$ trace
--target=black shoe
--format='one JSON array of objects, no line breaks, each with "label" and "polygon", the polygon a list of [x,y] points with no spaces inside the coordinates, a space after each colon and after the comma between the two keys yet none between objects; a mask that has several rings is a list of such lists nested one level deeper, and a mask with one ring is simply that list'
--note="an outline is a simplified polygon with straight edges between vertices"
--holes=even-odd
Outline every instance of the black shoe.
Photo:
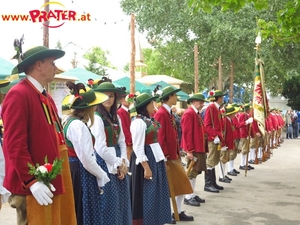
[{"label": "black shoe", "polygon": [[219,178],[219,181],[222,182],[227,183],[231,183],[231,181],[225,178]]},{"label": "black shoe", "polygon": [[233,176],[237,176],[237,173],[233,172],[235,171],[233,170],[229,172],[227,172],[228,175]]},{"label": "black shoe", "polygon": [[254,164],[254,160],[251,160],[247,162],[250,164]]},{"label": "black shoe", "polygon": [[[194,217],[193,216],[189,216],[185,214],[185,211],[182,211],[179,215],[180,222],[181,221],[194,221]],[[172,215],[173,219],[174,217],[174,212]]]},{"label": "black shoe", "polygon": [[194,199],[198,202],[201,203],[205,203],[205,199],[200,198],[197,194],[195,197],[194,195]]},{"label": "black shoe", "polygon": [[200,203],[198,202],[193,198],[188,199],[184,198],[184,204],[192,206],[200,206]]},{"label": "black shoe", "polygon": [[253,167],[249,165],[248,164],[248,169],[254,170],[253,169],[255,168]]},{"label": "black shoe", "polygon": [[166,224],[176,224],[176,220],[172,217],[172,221],[169,223]]},{"label": "black shoe", "polygon": [[241,170],[245,170],[245,166],[240,166],[239,169]]},{"label": "black shoe", "polygon": [[235,169],[232,170],[237,174],[240,174],[240,172]]},{"label": "black shoe", "polygon": [[225,175],[225,178],[229,180],[230,181],[232,181],[232,179]]}]

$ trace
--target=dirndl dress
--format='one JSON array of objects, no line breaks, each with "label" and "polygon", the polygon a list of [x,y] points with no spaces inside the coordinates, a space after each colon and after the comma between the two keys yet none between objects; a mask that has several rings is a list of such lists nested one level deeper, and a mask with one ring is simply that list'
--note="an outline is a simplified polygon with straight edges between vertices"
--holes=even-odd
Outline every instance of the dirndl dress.
[{"label": "dirndl dress", "polygon": [[[128,175],[122,180],[119,179],[117,174],[113,174],[109,173],[106,163],[98,154],[96,154],[97,162],[106,173],[107,173],[110,180],[103,188],[104,193],[100,197],[101,205],[101,209],[100,213],[102,214],[103,220],[103,224],[108,225],[132,225],[131,218],[130,196],[129,181]],[[121,157],[121,151],[119,145],[116,145],[115,148],[117,157]]]}]

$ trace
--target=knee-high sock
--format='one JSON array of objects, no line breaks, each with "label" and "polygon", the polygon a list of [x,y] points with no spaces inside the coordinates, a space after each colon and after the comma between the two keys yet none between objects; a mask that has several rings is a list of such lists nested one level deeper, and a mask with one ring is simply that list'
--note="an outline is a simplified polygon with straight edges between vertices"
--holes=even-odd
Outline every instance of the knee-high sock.
[{"label": "knee-high sock", "polygon": [[225,165],[227,164],[225,164],[220,161],[219,164],[219,168],[220,174],[219,172],[220,176],[219,174],[220,178],[224,178],[225,174]]},{"label": "knee-high sock", "polygon": [[231,160],[230,163],[231,167],[231,171],[234,170],[234,160]]},{"label": "knee-high sock", "polygon": [[255,160],[255,148],[251,148],[250,151],[250,160]]},{"label": "knee-high sock", "polygon": [[261,158],[262,158],[262,147],[259,147],[258,150],[258,156],[256,157]]},{"label": "knee-high sock", "polygon": [[175,198],[177,206],[178,213],[180,214],[181,212],[181,207],[183,202],[184,196],[185,195],[178,195],[180,196],[176,196]]},{"label": "knee-high sock", "polygon": [[[246,164],[247,156],[247,155],[244,155],[244,164],[246,167],[247,162]],[[249,156],[250,152],[248,153],[248,159],[249,161]]]},{"label": "knee-high sock", "polygon": [[193,189],[193,193],[185,195],[185,198],[189,200],[190,199],[194,197],[195,196],[195,192],[196,178],[192,178],[194,179],[189,180],[192,188]]},{"label": "knee-high sock", "polygon": [[228,171],[232,171],[233,169],[231,162],[234,160],[231,160],[227,162],[228,167]]},{"label": "knee-high sock", "polygon": [[243,166],[245,166],[246,155],[241,154],[241,161],[240,165]]}]

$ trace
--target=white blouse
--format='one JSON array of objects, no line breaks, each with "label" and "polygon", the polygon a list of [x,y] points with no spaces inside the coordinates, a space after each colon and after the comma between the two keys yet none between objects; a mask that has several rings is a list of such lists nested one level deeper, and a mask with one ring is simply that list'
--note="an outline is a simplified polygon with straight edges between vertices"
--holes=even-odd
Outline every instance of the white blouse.
[{"label": "white blouse", "polygon": [[95,114],[93,127],[92,125],[91,129],[93,136],[94,134],[95,140],[95,149],[101,158],[105,161],[108,168],[109,173],[113,174],[117,174],[119,172],[118,171],[117,167],[122,165],[122,159],[126,160],[125,161],[126,166],[129,167],[129,162],[127,158],[127,155],[125,139],[120,118],[118,115],[118,119],[120,127],[120,131],[118,139],[118,143],[121,151],[121,157],[116,157],[116,152],[114,147],[108,147],[106,141],[106,136],[105,129],[103,121],[101,117]]},{"label": "white blouse", "polygon": [[0,188],[1,202],[2,204],[6,202],[7,202],[8,198],[11,194],[4,186],[3,188],[3,182],[5,175],[5,163],[2,147],[0,144]]},{"label": "white blouse", "polygon": [[105,171],[97,164],[96,157],[94,151],[93,143],[91,134],[88,128],[82,121],[78,120],[73,120],[69,125],[69,126],[66,133],[66,137],[73,145],[73,146],[78,158],[86,170],[97,178],[97,182],[99,187],[103,187],[106,183],[110,181]]},{"label": "white blouse", "polygon": [[[135,162],[138,166],[138,164],[148,160],[148,159],[145,153],[145,142],[147,126],[143,119],[137,118],[136,119],[132,121],[130,127],[130,131],[132,136],[133,150],[136,156],[136,162]],[[156,161],[157,162],[164,160],[165,160],[165,157],[159,143],[154,143],[150,144],[151,148]]]}]

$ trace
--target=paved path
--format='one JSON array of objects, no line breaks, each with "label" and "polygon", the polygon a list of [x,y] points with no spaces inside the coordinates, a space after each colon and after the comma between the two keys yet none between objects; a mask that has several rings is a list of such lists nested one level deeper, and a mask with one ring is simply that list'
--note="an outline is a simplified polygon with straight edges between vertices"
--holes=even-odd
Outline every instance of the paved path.
[{"label": "paved path", "polygon": [[[191,222],[177,222],[177,224],[196,225],[291,225],[300,225],[300,138],[293,140],[285,140],[281,147],[274,150],[274,153],[270,160],[262,164],[256,165],[254,170],[249,171],[246,178],[243,170],[239,176],[233,178],[232,184],[222,184],[226,189],[217,194],[203,191],[204,181],[203,175],[200,175],[197,180],[197,187],[196,191],[199,196],[207,201],[199,207],[194,207],[182,205],[187,214],[195,216],[195,221]],[[16,225],[15,211],[5,204],[0,212],[0,225]],[[238,155],[235,164],[236,169],[239,166],[240,156]]]}]

